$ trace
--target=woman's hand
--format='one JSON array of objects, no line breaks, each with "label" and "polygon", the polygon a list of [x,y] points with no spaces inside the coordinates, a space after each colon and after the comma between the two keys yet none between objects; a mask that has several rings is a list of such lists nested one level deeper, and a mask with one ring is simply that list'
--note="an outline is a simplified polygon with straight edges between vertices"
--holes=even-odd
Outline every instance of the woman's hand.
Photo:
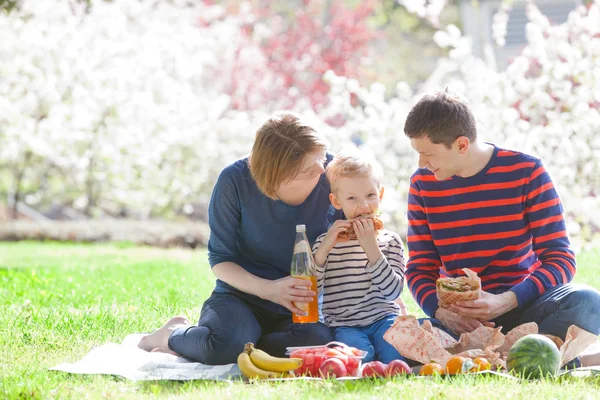
[{"label": "woman's hand", "polygon": [[494,322],[482,321],[475,318],[465,317],[447,309],[439,308],[438,309],[435,314],[435,318],[439,320],[442,324],[457,334],[472,332],[476,329],[482,326],[494,327]]},{"label": "woman's hand", "polygon": [[265,293],[260,297],[285,307],[292,312],[301,315],[307,315],[306,311],[299,308],[294,305],[294,302],[299,303],[308,303],[314,300],[316,293],[311,290],[311,282],[307,280],[295,278],[290,276],[276,280],[270,281],[266,288]]},{"label": "woman's hand", "polygon": [[370,266],[373,266],[379,259],[382,255],[381,251],[377,242],[377,232],[375,229],[374,224],[372,219],[363,219],[359,218],[353,221],[353,225],[359,244],[365,252],[368,258]]}]

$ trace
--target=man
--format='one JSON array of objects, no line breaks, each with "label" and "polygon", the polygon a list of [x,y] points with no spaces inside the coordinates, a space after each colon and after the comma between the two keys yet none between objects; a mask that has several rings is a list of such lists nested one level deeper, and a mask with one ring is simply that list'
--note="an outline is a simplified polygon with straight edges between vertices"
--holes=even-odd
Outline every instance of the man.
[{"label": "man", "polygon": [[[477,140],[476,122],[469,105],[464,101],[445,91],[423,97],[410,112],[405,123],[405,134],[410,138],[412,146],[419,154],[419,168],[411,177],[408,205],[408,236],[409,260],[407,264],[406,280],[413,296],[427,315],[436,319],[456,334],[472,331],[481,326],[502,326],[504,334],[517,325],[532,321],[538,324],[540,332],[564,338],[568,327],[573,324],[597,335],[600,330],[600,293],[592,287],[570,283],[576,272],[576,262],[566,231],[562,205],[551,178],[540,159],[517,151],[506,150]],[[439,308],[436,292],[436,280],[441,276],[454,277],[462,275],[465,266],[480,275],[483,291],[479,299],[459,302],[447,308]]]}]

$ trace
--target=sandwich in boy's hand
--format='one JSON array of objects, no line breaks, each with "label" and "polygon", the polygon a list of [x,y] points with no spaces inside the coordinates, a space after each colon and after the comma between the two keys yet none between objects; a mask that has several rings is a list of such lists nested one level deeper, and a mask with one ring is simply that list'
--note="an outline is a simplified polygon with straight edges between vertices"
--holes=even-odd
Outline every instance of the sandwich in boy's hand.
[{"label": "sandwich in boy's hand", "polygon": [[[352,240],[356,240],[357,238],[353,225],[351,224],[345,231],[338,234],[338,240],[343,241]],[[372,214],[363,214],[355,219],[372,219],[374,224],[375,231],[379,231],[379,230],[383,229],[384,224],[382,220],[376,215]]]},{"label": "sandwich in boy's hand", "polygon": [[447,308],[451,305],[458,301],[469,300],[474,300],[480,298],[481,283],[480,279],[474,271],[463,267],[463,270],[467,276],[452,278],[439,278],[436,282],[436,287],[438,299],[438,305],[443,308]]}]

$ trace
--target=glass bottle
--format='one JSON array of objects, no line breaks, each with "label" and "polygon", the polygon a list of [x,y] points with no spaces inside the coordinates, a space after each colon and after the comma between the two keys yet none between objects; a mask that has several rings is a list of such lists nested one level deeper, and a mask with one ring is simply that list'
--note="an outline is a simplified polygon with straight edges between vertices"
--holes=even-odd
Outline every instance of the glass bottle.
[{"label": "glass bottle", "polygon": [[[294,278],[307,280],[311,282],[311,290],[317,294],[317,282],[314,273],[314,261],[310,245],[307,238],[305,225],[296,225],[296,235],[291,265],[291,276]],[[294,306],[307,312],[307,315],[299,315],[295,313],[292,315],[294,323],[311,323],[318,322],[318,299],[316,295],[311,302],[305,303],[294,302]]]}]

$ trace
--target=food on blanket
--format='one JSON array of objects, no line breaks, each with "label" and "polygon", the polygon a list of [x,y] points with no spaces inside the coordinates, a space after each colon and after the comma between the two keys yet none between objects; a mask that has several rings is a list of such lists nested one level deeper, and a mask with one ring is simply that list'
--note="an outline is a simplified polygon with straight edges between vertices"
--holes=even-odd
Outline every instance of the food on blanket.
[{"label": "food on blanket", "polygon": [[399,375],[408,374],[412,374],[412,370],[410,366],[405,362],[401,360],[397,359],[392,361],[388,363],[385,373],[385,375],[389,377]]},{"label": "food on blanket", "polygon": [[285,372],[292,371],[302,366],[303,360],[299,358],[284,358],[274,357],[263,351],[255,348],[253,343],[247,343],[245,346],[245,351],[247,351],[253,364],[264,370],[278,372]]},{"label": "food on blanket", "polygon": [[447,308],[451,305],[458,301],[470,300],[474,300],[479,298],[481,286],[481,282],[476,273],[464,267],[463,270],[468,276],[453,278],[446,277],[437,279],[436,283],[436,287],[438,299],[438,305],[443,308]]},{"label": "food on blanket", "polygon": [[382,377],[386,376],[387,365],[379,361],[372,361],[365,364],[362,370],[362,377]]},{"label": "food on blanket", "polygon": [[419,372],[419,375],[423,376],[444,375],[444,369],[440,364],[433,362],[426,364],[422,366]]},{"label": "food on blanket", "polygon": [[[357,238],[356,234],[352,225],[345,230],[345,232],[338,233],[338,239],[343,241],[348,240],[356,240]],[[371,219],[373,220],[375,230],[378,231],[382,229],[384,225],[382,220],[376,216],[372,214],[364,214],[356,218]]]},{"label": "food on blanket", "polygon": [[[276,358],[274,363],[272,360],[268,360],[267,364],[262,363],[260,364],[270,369],[274,366],[278,370],[264,369],[256,365],[252,360],[251,353],[256,352],[261,350],[255,349],[253,343],[247,343],[244,347],[244,351],[240,353],[237,360],[238,366],[243,375],[250,379],[284,378],[292,376],[289,371],[291,371],[291,368],[287,370],[281,370],[283,363]],[[294,366],[301,365],[301,359],[300,361],[288,359],[278,359],[281,360],[292,363],[285,366]],[[263,362],[265,357],[258,353],[258,356]],[[265,354],[270,357],[269,355],[263,352]]]},{"label": "food on blanket", "polygon": [[288,348],[288,353],[290,357],[299,358],[304,361],[302,365],[294,371],[295,375],[305,375],[319,377],[321,376],[320,368],[325,361],[332,358],[339,359],[345,366],[347,376],[359,376],[359,370],[362,359],[367,353],[355,348],[343,345],[338,345],[333,348],[326,346],[320,346],[293,348]]},{"label": "food on blanket", "polygon": [[488,359],[481,357],[477,357],[472,360],[474,364],[470,371],[473,372],[491,370],[491,363]]},{"label": "food on blanket", "polygon": [[467,357],[458,356],[454,356],[447,361],[446,365],[444,370],[446,374],[450,375],[461,374],[467,373],[473,368],[474,364],[473,360]]},{"label": "food on blanket", "polygon": [[561,358],[559,350],[553,341],[547,337],[539,334],[530,334],[521,338],[514,343],[510,349],[507,357],[506,364],[507,370],[522,376],[528,379],[536,379],[542,377],[555,375],[559,370],[561,363]]},{"label": "food on blanket", "polygon": [[347,375],[347,370],[346,366],[343,361],[337,358],[331,358],[324,360],[319,368],[319,373],[322,377],[327,378],[335,377],[336,378],[343,377]]}]

